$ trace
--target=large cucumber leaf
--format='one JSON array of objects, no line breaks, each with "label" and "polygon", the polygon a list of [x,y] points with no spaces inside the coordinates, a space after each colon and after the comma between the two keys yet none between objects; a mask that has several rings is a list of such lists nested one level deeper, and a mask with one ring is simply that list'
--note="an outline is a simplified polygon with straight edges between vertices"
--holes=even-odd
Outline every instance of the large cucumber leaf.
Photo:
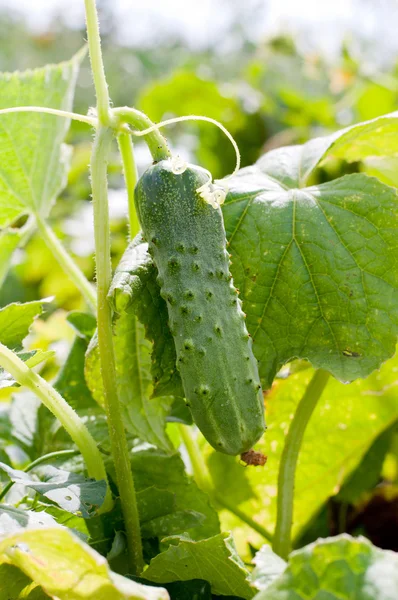
[{"label": "large cucumber leaf", "polygon": [[398,198],[397,191],[363,174],[349,175],[325,184],[305,188],[287,187],[287,177],[278,180],[280,173],[269,176],[269,154],[254,166],[243,170],[231,181],[224,216],[232,257],[232,274],[240,293],[265,387],[269,387],[278,369],[286,362],[294,358],[307,358],[314,366],[327,369],[339,380],[347,382],[369,374],[394,354],[398,324]]},{"label": "large cucumber leaf", "polygon": [[[391,551],[387,551],[374,547],[365,537],[353,538],[347,535],[342,535],[337,537],[322,539],[291,554],[286,570],[255,596],[255,600],[302,600],[310,598],[333,600],[394,600],[398,597],[398,554]],[[257,575],[261,577],[260,568]]]},{"label": "large cucumber leaf", "polygon": [[307,358],[314,366],[328,369],[336,378],[347,382],[369,374],[394,353],[398,322],[398,198],[396,190],[373,178],[360,174],[349,175],[321,185],[305,187],[316,167],[332,155],[352,160],[398,152],[398,112],[346,129],[326,137],[314,139],[303,145],[276,149],[261,157],[254,166],[241,169],[228,183],[229,191],[223,211],[232,262],[231,270],[242,299],[265,387],[269,387],[278,369],[286,362],[294,358]]},{"label": "large cucumber leaf", "polygon": [[[34,213],[43,217],[47,216],[56,197],[64,186],[68,167],[68,153],[63,145],[64,138],[69,127],[69,120],[52,115],[36,113],[12,113],[0,115],[0,226],[6,226],[22,214]],[[85,49],[77,54],[69,61],[24,72],[0,73],[0,83],[2,92],[0,100],[0,109],[22,106],[42,106],[71,111],[75,85],[80,64],[85,55]]]},{"label": "large cucumber leaf", "polygon": [[22,531],[0,538],[0,563],[16,566],[35,583],[42,587],[46,593],[61,600],[138,600],[166,600],[170,597],[164,589],[141,585],[110,571],[105,559],[65,528],[58,527]]},{"label": "large cucumber leaf", "polygon": [[157,270],[148,251],[148,244],[143,241],[139,233],[126,250],[117,268],[109,293],[109,298],[116,312],[122,314],[126,311],[135,314],[144,326],[147,339],[153,343],[151,368],[154,385],[152,396],[157,397],[171,395],[179,397],[184,397],[182,385],[176,365],[176,353],[172,336],[168,324],[168,315],[166,301],[160,296],[158,284],[156,280]]},{"label": "large cucumber leaf", "polygon": [[249,573],[237,554],[232,537],[227,533],[222,533],[214,537],[196,542],[184,536],[166,539],[170,544],[168,549],[155,557],[150,564],[144,575],[147,580],[159,583],[166,583],[179,580],[203,579],[211,584],[212,592],[216,594],[237,596],[246,599],[252,598],[254,593],[247,578]]},{"label": "large cucumber leaf", "polygon": [[[63,142],[71,120],[47,114],[27,113],[0,114],[0,287],[5,279],[14,250],[28,239],[33,223],[19,229],[5,228],[23,214],[34,214],[44,217],[48,215],[55,200],[65,185],[69,166],[70,150]],[[70,60],[62,63],[24,72],[0,73],[0,84],[1,88],[0,109],[22,106],[42,106],[68,111],[72,110],[75,85],[80,65],[86,53],[85,48]]]}]

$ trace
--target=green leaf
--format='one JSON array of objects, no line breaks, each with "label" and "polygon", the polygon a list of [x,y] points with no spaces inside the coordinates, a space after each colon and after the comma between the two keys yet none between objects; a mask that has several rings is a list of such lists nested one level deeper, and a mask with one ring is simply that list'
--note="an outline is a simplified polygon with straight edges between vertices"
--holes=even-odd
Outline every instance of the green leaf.
[{"label": "green leaf", "polygon": [[[158,447],[167,451],[172,451],[172,446],[165,432],[166,416],[170,407],[172,397],[151,398],[152,387],[150,346],[145,337],[143,327],[132,312],[126,312],[117,317],[114,323],[114,343],[116,362],[117,383],[120,401],[122,405],[125,426],[131,434]],[[95,336],[90,344],[86,357],[85,370],[85,376],[87,384],[95,400],[102,406],[104,405],[102,379],[100,375],[100,363],[97,337]]]},{"label": "green leaf", "polygon": [[370,157],[364,160],[362,166],[362,170],[368,175],[376,177],[386,184],[394,187],[398,187],[398,156],[385,157]]},{"label": "green leaf", "polygon": [[380,550],[371,544],[367,539],[360,537],[356,539],[346,535],[342,535],[335,538],[322,539],[290,555],[288,567],[285,572],[268,587],[256,596],[255,600],[302,600],[312,598],[321,600],[395,600],[398,596],[398,554],[393,552]]},{"label": "green leaf", "polygon": [[85,357],[88,345],[87,339],[77,335],[71,347],[67,358],[58,375],[54,386],[68,403],[76,410],[81,409],[93,408],[97,406],[86,383],[84,369],[85,361]]},{"label": "green leaf", "polygon": [[380,482],[383,464],[386,456],[391,446],[392,439],[394,435],[398,430],[398,426],[395,422],[393,425],[381,433],[376,439],[363,457],[357,468],[347,479],[337,495],[337,500],[342,502],[355,503],[359,500],[363,493],[375,487]]},{"label": "green leaf", "polygon": [[[335,133],[329,138],[333,140],[326,154],[345,159],[350,162],[357,161],[368,157],[385,156],[390,156],[398,153],[398,143],[397,139],[398,131],[398,111],[389,114],[380,116],[374,119],[357,124]],[[324,155],[322,159],[327,158]]]},{"label": "green leaf", "polygon": [[9,419],[11,426],[11,434],[13,443],[20,447],[32,461],[46,453],[46,451],[53,451],[57,449],[52,443],[54,434],[51,429],[54,422],[54,418],[52,414],[32,392],[26,391],[15,395],[12,399],[9,412]]},{"label": "green leaf", "polygon": [[[11,223],[22,214],[34,213],[43,217],[47,216],[55,199],[65,185],[70,153],[62,143],[69,127],[69,120],[55,116],[36,113],[15,113],[0,115],[0,227]],[[0,109],[21,106],[43,106],[70,111],[72,107],[75,84],[80,64],[85,54],[85,50],[75,55],[70,61],[30,71],[0,74],[0,84],[2,92],[0,102]]]},{"label": "green leaf", "polygon": [[187,476],[182,458],[177,453],[171,456],[154,449],[144,450],[135,449],[131,456],[131,461],[136,489],[140,492],[153,486],[174,495],[174,511],[194,511],[205,516],[204,522],[198,527],[196,522],[195,527],[186,529],[192,539],[200,539],[212,536],[219,533],[220,529],[217,511],[210,505],[208,496],[198,488],[192,478]]},{"label": "green leaf", "polygon": [[0,463],[0,469],[6,472],[10,479],[14,482],[25,486],[34,490],[69,513],[80,516],[86,519],[96,516],[98,508],[102,505],[105,498],[106,490],[106,482],[85,478],[81,475],[69,472],[49,465],[34,470],[39,479],[32,478],[32,475],[19,470],[13,469],[4,463]]},{"label": "green leaf", "polygon": [[77,335],[89,341],[93,336],[95,332],[96,328],[96,318],[92,314],[76,311],[71,311],[68,315],[66,320],[72,327]]},{"label": "green leaf", "polygon": [[0,310],[0,342],[14,351],[22,347],[22,342],[28,334],[33,322],[43,311],[43,300],[24,303],[13,303],[8,305]]},{"label": "green leaf", "polygon": [[37,530],[44,527],[57,527],[57,523],[53,517],[45,512],[36,512],[20,509],[7,505],[0,504],[0,537],[18,532],[22,529],[30,529]]},{"label": "green leaf", "polygon": [[0,600],[10,600],[22,598],[25,600],[44,600],[49,598],[41,589],[36,587],[30,593],[26,588],[31,585],[31,580],[17,568],[11,565],[3,564],[0,567]]},{"label": "green leaf", "polygon": [[[297,537],[302,529],[320,509],[329,497],[336,495],[347,478],[357,467],[365,454],[378,436],[396,422],[398,411],[398,398],[396,392],[396,371],[398,364],[398,355],[365,380],[359,380],[350,385],[344,385],[331,378],[316,407],[305,432],[296,473],[294,503],[293,536]],[[278,470],[283,447],[288,429],[298,404],[313,374],[312,369],[294,374],[284,380],[278,379],[265,397],[268,430],[255,447],[269,457],[264,467],[241,467],[241,476],[235,471],[235,487],[223,488],[223,481],[213,480],[229,502],[237,505],[244,512],[252,516],[271,533],[275,526]],[[255,496],[242,501],[239,493],[240,486],[249,484]]]},{"label": "green leaf", "polygon": [[141,525],[141,532],[143,537],[151,538],[152,537],[158,537],[162,538],[168,536],[177,535],[182,531],[186,531],[195,528],[200,527],[205,520],[205,516],[196,511],[182,510],[184,511],[176,511],[167,515],[158,517]]},{"label": "green leaf", "polygon": [[[244,175],[245,181],[239,181],[251,187],[251,192],[262,190],[261,180],[265,185],[264,191],[272,191],[268,177],[288,189],[303,188],[316,168],[331,156],[342,158],[348,161],[358,161],[368,157],[381,156],[389,156],[398,153],[398,111],[368,121],[351,126],[324,137],[315,138],[302,145],[288,146],[275,149],[262,156],[254,166],[245,168],[238,172],[237,177]],[[228,179],[228,187],[232,180]]]},{"label": "green leaf", "polygon": [[137,493],[137,503],[141,522],[143,523],[170,513],[175,509],[175,497],[172,492],[152,486],[145,488]]},{"label": "green leaf", "polygon": [[148,251],[148,244],[141,241],[143,236],[139,233],[126,250],[117,268],[108,296],[116,312],[122,314],[126,311],[134,313],[145,328],[145,334],[148,340],[153,343],[151,356],[152,362],[151,370],[154,383],[153,397],[159,397],[172,395],[176,397],[183,397],[184,395],[179,373],[176,367],[176,353],[173,338],[168,325],[168,315],[166,302],[160,295],[160,290],[156,280],[157,270]]},{"label": "green leaf", "polygon": [[254,563],[255,567],[250,575],[250,580],[252,584],[256,589],[261,590],[265,589],[286,569],[286,562],[273,552],[269,545],[264,545],[256,554],[252,562]]},{"label": "green leaf", "polygon": [[236,552],[232,537],[227,533],[222,533],[214,537],[196,542],[188,538],[183,537],[175,539],[171,538],[166,539],[172,544],[168,549],[157,556],[151,561],[148,568],[145,572],[145,579],[159,583],[166,583],[178,580],[202,579],[209,582],[213,593],[224,595],[232,594],[247,599],[253,598],[253,591],[247,579],[249,574]]},{"label": "green leaf", "polygon": [[[208,582],[197,580],[183,581],[178,581],[166,584],[164,586],[169,593],[172,600],[216,600],[215,596],[211,594],[211,588]],[[140,578],[134,578],[135,581],[146,584],[148,583],[146,579]],[[224,600],[228,600],[230,599],[223,596]]]},{"label": "green leaf", "polygon": [[0,230],[0,255],[1,259],[0,264],[0,289],[7,275],[11,259],[15,249],[17,248],[23,236],[23,234],[20,229],[13,229],[9,228],[9,229]]},{"label": "green leaf", "polygon": [[176,509],[176,497],[172,492],[152,486],[137,493],[137,502],[141,527],[141,533],[144,538],[170,536],[178,533],[182,530],[186,531],[190,529],[200,527],[206,518],[203,514],[193,510],[180,510]]},{"label": "green leaf", "polygon": [[299,189],[290,187],[299,177],[301,163],[285,163],[270,159],[272,152],[260,159],[256,165],[240,171],[229,183],[230,190],[224,208],[225,225],[232,255],[232,272],[235,284],[240,291],[249,331],[253,338],[255,354],[260,364],[260,371],[265,387],[269,387],[276,373],[283,364],[294,358],[306,358],[315,366],[329,370],[336,378],[346,382],[368,375],[394,354],[398,324],[398,198],[395,190],[362,174],[349,175],[322,185]]},{"label": "green leaf", "polygon": [[[117,268],[108,296],[115,310],[114,323],[114,341],[119,397],[123,406],[125,425],[130,433],[164,450],[171,451],[172,446],[165,432],[166,418],[173,400],[170,394],[174,391],[173,377],[176,372],[176,356],[173,341],[167,325],[167,309],[164,300],[160,298],[156,276],[156,270],[147,251],[147,244],[143,244],[139,234],[125,252]],[[87,383],[95,399],[100,405],[104,404],[97,337],[93,337],[86,356],[85,374]],[[145,335],[152,341],[156,340],[153,349],[150,343],[145,339]],[[146,330],[136,316],[136,312],[145,326]],[[155,382],[155,390],[152,381],[152,376]],[[165,341],[164,330],[168,336]]]},{"label": "green leaf", "polygon": [[144,586],[111,572],[104,558],[64,528],[47,528],[41,530],[25,531],[0,539],[0,562],[14,565],[39,585],[51,596],[55,596],[61,600],[137,600],[167,600],[168,594],[164,589]]}]

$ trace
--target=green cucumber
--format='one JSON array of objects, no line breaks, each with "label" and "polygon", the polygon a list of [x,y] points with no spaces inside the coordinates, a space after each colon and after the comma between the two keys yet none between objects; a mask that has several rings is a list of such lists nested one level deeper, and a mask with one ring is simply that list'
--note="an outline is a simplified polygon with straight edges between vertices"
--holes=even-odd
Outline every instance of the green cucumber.
[{"label": "green cucumber", "polygon": [[195,191],[208,181],[208,173],[202,169],[191,165],[181,174],[173,173],[171,160],[163,160],[149,168],[140,179],[135,190],[136,207],[143,232],[158,271],[158,279],[162,296],[167,302],[170,329],[176,346],[177,360],[187,403],[191,410],[194,421],[210,444],[217,450],[232,455],[237,455],[249,450],[264,432],[264,405],[257,363],[252,351],[252,342],[246,328],[240,301],[229,271],[229,258],[221,209],[212,207]]}]

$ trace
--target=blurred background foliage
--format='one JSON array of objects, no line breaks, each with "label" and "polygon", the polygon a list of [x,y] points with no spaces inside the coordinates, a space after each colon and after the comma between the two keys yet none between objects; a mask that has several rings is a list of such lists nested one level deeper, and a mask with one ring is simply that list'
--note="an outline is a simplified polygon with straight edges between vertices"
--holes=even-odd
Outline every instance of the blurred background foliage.
[{"label": "blurred background foliage", "polygon": [[[301,143],[312,137],[326,134],[356,122],[394,111],[398,104],[398,61],[393,57],[381,65],[375,53],[373,63],[369,56],[370,42],[342,36],[339,51],[329,56],[313,48],[304,48],[294,36],[284,32],[255,41],[245,35],[244,11],[236,4],[235,16],[224,35],[236,41],[220,51],[220,39],[216,36],[207,44],[196,48],[176,36],[164,36],[135,48],[119,42],[117,25],[109,3],[103,1],[100,6],[106,72],[114,105],[133,105],[144,111],[155,121],[187,114],[207,115],[223,123],[235,137],[241,152],[243,166],[252,164],[263,152],[280,146]],[[378,545],[397,550],[398,514],[398,433],[395,423],[376,440],[359,467],[368,477],[355,477],[327,503],[301,534],[301,542],[346,530],[366,533]],[[34,234],[26,246],[15,253],[12,267],[0,292],[0,305],[50,296],[56,297],[45,316],[36,322],[30,338],[30,347],[55,350],[55,356],[44,366],[44,375],[53,378],[66,356],[74,335],[64,319],[69,310],[85,309],[79,293],[63,273],[40,237]],[[73,123],[67,139],[74,149],[68,185],[52,211],[52,226],[89,280],[95,277],[93,232],[88,171],[91,134],[84,125]],[[32,31],[26,21],[8,9],[0,14],[0,71],[22,70],[68,59],[83,45],[85,37],[84,25],[71,27],[61,18],[54,19],[44,31]],[[209,124],[185,123],[168,128],[165,132],[173,148],[185,158],[199,163],[210,170],[216,179],[233,171],[235,157],[230,143],[217,128]],[[127,244],[127,203],[120,163],[115,147],[109,175],[113,262],[115,266]],[[360,165],[335,160],[319,171],[319,180],[326,181],[349,171],[360,169],[380,177],[390,185],[397,185],[398,161],[395,157],[387,160],[371,159]],[[79,77],[74,110],[85,114],[94,101],[89,65],[86,57]],[[136,143],[137,164],[141,172],[150,162],[149,153],[141,142]],[[10,399],[11,389],[2,389],[0,401]],[[377,528],[375,515],[385,515],[382,525]],[[246,5],[254,9],[257,3],[250,1]],[[238,526],[227,518],[225,525]],[[220,457],[222,470],[228,468]]]}]

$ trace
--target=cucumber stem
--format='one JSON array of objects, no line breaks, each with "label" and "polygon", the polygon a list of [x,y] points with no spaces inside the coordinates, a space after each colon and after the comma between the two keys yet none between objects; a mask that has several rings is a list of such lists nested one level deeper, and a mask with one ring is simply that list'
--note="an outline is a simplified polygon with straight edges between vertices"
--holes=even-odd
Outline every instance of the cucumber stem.
[{"label": "cucumber stem", "polygon": [[217,507],[227,510],[233,514],[268,541],[272,541],[272,537],[270,533],[245,513],[238,508],[232,503],[228,502],[224,495],[219,493],[215,487],[206,463],[195,438],[192,434],[190,427],[180,424],[178,425],[179,431],[190,460],[195,481],[200,489],[208,494],[213,504]]},{"label": "cucumber stem", "polygon": [[99,23],[97,9],[95,0],[85,0],[85,9],[87,32],[90,60],[96,94],[98,119],[101,125],[108,126],[111,120],[109,92],[105,74],[101,48],[101,42],[99,30]]},{"label": "cucumber stem", "polygon": [[140,226],[135,208],[134,197],[134,192],[138,177],[137,169],[135,161],[133,144],[130,135],[126,133],[120,133],[117,138],[119,149],[122,159],[125,180],[128,200],[128,209],[129,221],[130,239],[133,239],[140,230]]},{"label": "cucumber stem", "polygon": [[293,518],[294,488],[296,468],[305,430],[316,406],[327,384],[330,375],[327,371],[320,369],[315,372],[305,392],[298,405],[286,438],[279,466],[277,508],[277,517],[273,545],[273,551],[286,561],[291,549],[291,533]]},{"label": "cucumber stem", "polygon": [[97,276],[97,296],[98,300],[97,313],[98,341],[100,360],[111,447],[123,515],[129,555],[133,575],[138,575],[142,572],[144,565],[140,527],[136,496],[121,408],[117,392],[115,358],[113,343],[112,312],[107,296],[112,276],[110,246],[107,170],[109,155],[113,138],[112,123],[112,115],[109,105],[109,96],[102,57],[97,10],[95,0],[85,0],[88,42],[92,70],[97,100],[97,109],[99,124],[94,141],[91,158],[91,173]]},{"label": "cucumber stem", "polygon": [[[121,121],[129,124],[139,130],[144,130],[153,126],[154,124],[145,114],[133,108],[125,107],[122,107],[113,109],[112,114]],[[167,144],[167,141],[159,131],[157,128],[144,136],[144,137],[155,163],[156,162],[170,158],[171,154]]]},{"label": "cucumber stem", "polygon": [[[107,482],[107,476],[102,457],[95,441],[82,421],[77,414],[61,395],[45,380],[31,369],[14,353],[0,342],[0,364],[20,385],[28,388],[36,395],[60,422],[79,449],[84,459],[89,477]],[[113,503],[110,490],[108,485],[107,494],[101,512],[109,511],[112,507]]]},{"label": "cucumber stem", "polygon": [[63,270],[69,277],[80,291],[92,311],[95,313],[97,301],[95,289],[87,279],[65,249],[58,238],[45,220],[38,215],[35,216],[37,226],[42,237]]},{"label": "cucumber stem", "polygon": [[111,282],[112,274],[110,256],[110,235],[107,178],[107,163],[114,134],[110,128],[100,126],[97,131],[92,149],[91,170],[92,197],[93,201],[97,278],[98,307],[97,311],[98,343],[110,440],[112,454],[125,525],[127,541],[133,574],[138,576],[144,567],[138,510],[134,483],[131,469],[130,460],[122,413],[117,391],[115,359],[113,342],[112,319],[112,312],[107,296]]}]

